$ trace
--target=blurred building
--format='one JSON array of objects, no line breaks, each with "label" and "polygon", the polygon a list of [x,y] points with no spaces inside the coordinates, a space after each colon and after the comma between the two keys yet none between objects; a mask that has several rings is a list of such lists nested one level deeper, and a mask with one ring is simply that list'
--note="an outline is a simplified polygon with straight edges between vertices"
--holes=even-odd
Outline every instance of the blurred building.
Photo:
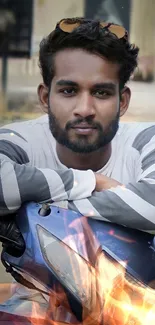
[{"label": "blurred building", "polygon": [[130,27],[130,12],[131,0],[124,0],[126,1],[118,0],[95,0],[97,1],[91,0],[85,0],[85,16],[89,18],[93,18],[112,22],[116,24],[123,25],[128,31]]},{"label": "blurred building", "polygon": [[[33,24],[32,28],[31,51],[31,58],[14,58],[10,57],[8,61],[7,73],[8,77],[7,84],[7,105],[1,92],[2,86],[2,78],[0,78],[0,113],[4,112],[6,105],[13,110],[17,107],[21,107],[31,110],[31,106],[29,104],[34,102],[36,95],[36,87],[40,79],[40,73],[38,65],[38,58],[39,44],[42,38],[50,33],[54,28],[57,22],[64,17],[80,16],[84,16],[84,0],[28,0],[29,1],[33,3]],[[0,0],[0,8],[3,8],[3,6],[8,1],[12,7],[14,1],[15,4],[22,4],[28,7],[28,3],[27,0],[5,0]],[[0,58],[0,76],[2,76],[2,61]],[[26,108],[23,107],[27,101],[28,103]],[[1,9],[2,17],[3,13]]]},{"label": "blurred building", "polygon": [[[155,37],[154,33],[155,27],[155,0],[73,0],[0,0],[0,4],[6,1],[25,3],[27,5],[29,1],[33,1],[33,20],[31,46],[31,55],[30,59],[26,58],[19,59],[9,58],[8,63],[8,87],[7,106],[9,102],[9,109],[13,110],[19,107],[31,111],[32,107],[31,103],[36,102],[36,87],[41,78],[38,63],[38,58],[39,44],[42,38],[47,35],[54,29],[56,22],[63,18],[72,17],[84,16],[88,18],[97,18],[106,21],[111,21],[115,23],[124,25],[129,31],[130,39],[132,43],[136,43],[140,48],[139,63],[139,67],[135,73],[134,80],[143,81],[153,81],[155,78]],[[0,113],[5,108],[1,97],[0,106]],[[0,65],[0,75],[2,75],[1,64]],[[1,89],[1,78],[0,80],[0,91]]]},{"label": "blurred building", "polygon": [[139,68],[135,76],[135,80],[144,81],[151,81],[155,80],[155,0],[131,0],[131,7],[130,30],[130,40],[134,43],[139,46],[140,50],[139,57]]},{"label": "blurred building", "polygon": [[65,17],[79,16],[83,16],[84,12],[84,0],[64,0],[66,1],[58,0],[34,0],[34,28],[33,49],[33,53],[37,52],[38,48],[39,40],[40,42],[41,38],[49,33],[54,29],[56,22]]},{"label": "blurred building", "polygon": [[[15,78],[20,75],[23,79],[27,76],[32,76],[33,79],[38,75],[39,77],[38,60],[38,52],[40,40],[52,30],[57,22],[63,17],[84,16],[91,18],[97,18],[109,21],[113,21],[114,23],[123,24],[130,32],[130,40],[140,46],[140,69],[143,70],[143,74],[146,79],[148,74],[153,77],[155,62],[154,64],[155,50],[155,38],[154,34],[155,26],[155,0],[103,0],[38,0],[34,0],[33,26],[32,45],[32,58],[29,60],[17,59],[19,60],[9,59],[9,76],[14,76]],[[32,80],[29,80],[31,86]]]},{"label": "blurred building", "polygon": [[[20,77],[24,80],[27,85],[27,77],[32,76],[32,78],[39,76],[38,59],[38,53],[40,40],[54,29],[56,22],[63,17],[79,16],[83,16],[84,12],[84,0],[64,0],[66,1],[58,0],[33,0],[33,23],[32,42],[31,55],[31,59],[19,59],[9,58],[8,67],[8,72],[9,78],[15,78],[16,83]],[[29,80],[30,84],[34,84],[32,80]],[[0,5],[3,1],[5,0],[0,0]],[[27,0],[22,0],[23,2],[27,2]],[[0,72],[1,75],[1,69]]]}]

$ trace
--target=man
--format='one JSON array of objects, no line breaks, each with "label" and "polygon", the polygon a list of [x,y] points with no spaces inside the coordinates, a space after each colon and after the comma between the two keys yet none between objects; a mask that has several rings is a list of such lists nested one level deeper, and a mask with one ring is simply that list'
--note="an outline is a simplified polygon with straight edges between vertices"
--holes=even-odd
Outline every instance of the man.
[{"label": "man", "polygon": [[126,84],[137,65],[138,48],[129,43],[127,33],[123,27],[84,19],[67,19],[57,24],[56,28],[47,38],[43,39],[40,45],[39,59],[43,79],[43,83],[38,86],[38,94],[40,103],[46,115],[35,120],[8,125],[0,129],[0,152],[1,168],[0,191],[0,216],[4,216],[19,209],[22,203],[29,201],[48,202],[58,205],[63,203],[64,207],[80,212],[91,217],[112,222],[147,231],[155,232],[155,163],[155,126],[151,124],[140,123],[126,124],[119,124],[120,117],[124,115],[129,106],[130,96],[130,90]]}]

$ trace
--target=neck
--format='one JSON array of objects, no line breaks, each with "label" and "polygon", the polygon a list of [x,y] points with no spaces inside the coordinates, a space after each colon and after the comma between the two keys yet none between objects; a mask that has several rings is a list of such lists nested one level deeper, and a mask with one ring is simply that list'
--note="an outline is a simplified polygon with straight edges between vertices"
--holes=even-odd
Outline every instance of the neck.
[{"label": "neck", "polygon": [[60,162],[69,168],[71,168],[81,170],[86,170],[90,169],[94,171],[94,172],[104,167],[108,161],[111,155],[111,143],[106,146],[101,150],[93,152],[94,153],[84,154],[76,153],[65,147],[57,143],[56,148],[59,160],[62,161]]}]

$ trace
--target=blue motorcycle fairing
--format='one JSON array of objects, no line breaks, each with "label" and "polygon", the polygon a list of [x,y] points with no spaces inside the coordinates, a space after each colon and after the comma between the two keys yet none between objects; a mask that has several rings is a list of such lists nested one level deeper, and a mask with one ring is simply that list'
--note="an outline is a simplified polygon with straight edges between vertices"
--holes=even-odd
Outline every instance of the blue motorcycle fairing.
[{"label": "blue motorcycle fairing", "polygon": [[[26,249],[23,255],[18,258],[13,257],[6,253],[3,254],[6,261],[17,269],[28,274],[45,286],[48,290],[56,286],[60,283],[64,286],[67,291],[67,294],[71,295],[72,300],[74,303],[74,299],[80,303],[76,293],[71,292],[69,288],[65,287],[63,281],[49,265],[43,255],[38,235],[38,226],[41,227],[63,242],[67,236],[76,234],[76,229],[72,227],[73,223],[78,221],[78,232],[85,233],[85,242],[89,244],[89,236],[87,239],[87,232],[83,230],[82,215],[74,211],[51,206],[51,211],[48,216],[40,216],[39,212],[41,208],[41,205],[32,202],[23,206],[19,211],[17,215],[16,221],[23,236],[26,244]],[[95,248],[96,252],[101,249],[113,260],[118,262],[123,261],[127,261],[126,272],[143,284],[147,285],[155,279],[155,253],[154,236],[150,234],[136,230],[130,229],[103,221],[96,220],[92,218],[87,218],[88,223],[94,235],[98,241],[98,247]],[[95,253],[92,261],[79,244],[78,246],[78,254],[89,263],[95,265]],[[77,237],[73,236],[72,238],[76,241]]]}]

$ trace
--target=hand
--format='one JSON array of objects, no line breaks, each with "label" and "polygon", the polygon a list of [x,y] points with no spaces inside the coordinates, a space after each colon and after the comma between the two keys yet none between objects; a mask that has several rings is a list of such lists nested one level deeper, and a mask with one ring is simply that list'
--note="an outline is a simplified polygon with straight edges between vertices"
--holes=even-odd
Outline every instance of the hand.
[{"label": "hand", "polygon": [[2,245],[6,250],[6,252],[13,256],[18,257],[22,255],[25,249],[25,243],[23,237],[18,228],[15,222],[14,217],[13,215],[9,215],[11,216],[0,217],[0,241],[4,244]]},{"label": "hand", "polygon": [[112,188],[112,187],[123,186],[122,184],[117,181],[102,174],[95,173],[96,181],[96,186],[95,191],[99,191],[98,192]]}]

